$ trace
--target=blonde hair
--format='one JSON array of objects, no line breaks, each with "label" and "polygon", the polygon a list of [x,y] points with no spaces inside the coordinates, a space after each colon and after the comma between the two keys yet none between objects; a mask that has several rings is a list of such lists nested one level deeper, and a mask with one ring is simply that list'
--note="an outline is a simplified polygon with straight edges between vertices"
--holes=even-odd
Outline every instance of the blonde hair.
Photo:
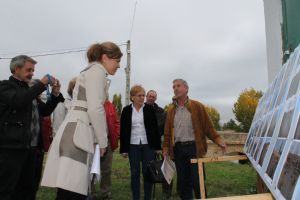
[{"label": "blonde hair", "polygon": [[131,87],[130,92],[130,99],[132,102],[132,98],[131,97],[135,96],[137,93],[142,92],[145,94],[145,89],[140,85],[133,85],[135,86]]},{"label": "blonde hair", "polygon": [[88,60],[89,63],[99,61],[101,62],[102,58],[103,55],[106,54],[108,58],[113,59],[120,59],[122,56],[123,55],[119,47],[119,46],[112,42],[105,42],[101,43],[96,43],[90,46],[87,52],[87,56]]}]

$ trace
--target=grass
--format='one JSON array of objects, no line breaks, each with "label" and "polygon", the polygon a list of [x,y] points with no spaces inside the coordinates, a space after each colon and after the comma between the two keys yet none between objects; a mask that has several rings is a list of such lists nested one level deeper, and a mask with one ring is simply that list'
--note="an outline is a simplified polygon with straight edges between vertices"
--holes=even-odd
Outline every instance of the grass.
[{"label": "grass", "polygon": [[251,166],[247,164],[243,165],[237,164],[230,162],[216,162],[214,163],[209,163],[205,165],[206,175],[206,188],[208,197],[212,198],[213,197],[232,196],[237,195],[256,194],[256,172]]},{"label": "grass", "polygon": [[[256,173],[254,169],[247,164],[243,165],[237,164],[230,162],[216,162],[214,163],[209,163],[205,165],[206,175],[206,186],[207,196],[210,198],[217,197],[238,195],[255,194],[256,192]],[[124,159],[120,154],[116,152],[113,159],[112,186],[112,191],[113,199],[122,200],[131,200],[130,179],[129,164],[128,159]],[[41,187],[38,192],[37,196],[37,200],[51,200],[55,199],[56,194],[56,190],[52,188]],[[156,199],[161,199],[161,185],[157,183],[156,190]],[[173,185],[172,199],[179,199],[176,194],[176,184]],[[97,186],[97,190],[99,193],[99,186]]]}]

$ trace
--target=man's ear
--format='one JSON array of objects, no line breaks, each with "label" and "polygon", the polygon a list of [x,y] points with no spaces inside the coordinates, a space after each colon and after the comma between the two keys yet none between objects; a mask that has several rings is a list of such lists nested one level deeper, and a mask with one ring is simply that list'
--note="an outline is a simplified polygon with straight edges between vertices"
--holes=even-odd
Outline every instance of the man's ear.
[{"label": "man's ear", "polygon": [[13,74],[18,74],[20,72],[21,68],[17,67],[16,67]]}]

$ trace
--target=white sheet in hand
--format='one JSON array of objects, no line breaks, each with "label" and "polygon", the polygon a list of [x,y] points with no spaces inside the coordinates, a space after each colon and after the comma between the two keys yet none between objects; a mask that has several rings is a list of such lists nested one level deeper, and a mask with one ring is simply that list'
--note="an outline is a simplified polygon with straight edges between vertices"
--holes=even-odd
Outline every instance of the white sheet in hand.
[{"label": "white sheet in hand", "polygon": [[169,156],[166,156],[164,159],[164,161],[161,167],[162,172],[168,184],[170,184],[176,171],[175,163],[171,160]]},{"label": "white sheet in hand", "polygon": [[98,182],[99,181],[100,181],[101,174],[99,173],[101,173],[100,168],[100,146],[97,144],[95,148],[94,157],[93,156],[93,161],[90,173],[91,175],[91,179],[92,177],[92,175],[95,174]]}]

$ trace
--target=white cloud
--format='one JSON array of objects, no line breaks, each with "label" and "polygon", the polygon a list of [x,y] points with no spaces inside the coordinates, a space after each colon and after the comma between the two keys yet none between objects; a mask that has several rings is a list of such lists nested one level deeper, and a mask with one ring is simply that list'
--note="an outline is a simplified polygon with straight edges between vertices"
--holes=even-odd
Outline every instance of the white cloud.
[{"label": "white cloud", "polygon": [[[186,79],[190,85],[190,97],[216,107],[220,111],[223,122],[233,118],[232,107],[234,101],[243,89],[253,87],[264,91],[267,86],[267,72],[263,4],[262,0],[229,0],[225,1],[213,0],[194,0],[186,1],[178,0],[152,1],[138,0],[135,22],[131,40],[132,44],[132,84],[142,84],[146,90],[155,89],[158,93],[158,103],[163,106],[170,102],[172,95],[172,80],[179,77]],[[2,0],[0,4],[0,10],[1,16],[0,57],[14,55],[2,55],[11,52],[27,52],[86,47],[95,42],[110,40],[120,44],[128,40],[135,0],[87,1],[72,0],[61,1],[57,0],[47,1],[30,0],[26,1]],[[36,58],[38,63],[36,70],[36,77],[40,77],[46,73],[52,74],[60,79],[63,85],[62,91],[66,90],[68,80],[75,76],[87,65],[84,53],[75,53],[71,54]],[[122,45],[124,56],[121,65],[122,67],[112,79],[112,83],[110,88],[111,96],[115,93],[121,93],[124,98],[125,82],[126,51]],[[9,60],[0,60],[0,79],[6,79],[9,75]]]}]

